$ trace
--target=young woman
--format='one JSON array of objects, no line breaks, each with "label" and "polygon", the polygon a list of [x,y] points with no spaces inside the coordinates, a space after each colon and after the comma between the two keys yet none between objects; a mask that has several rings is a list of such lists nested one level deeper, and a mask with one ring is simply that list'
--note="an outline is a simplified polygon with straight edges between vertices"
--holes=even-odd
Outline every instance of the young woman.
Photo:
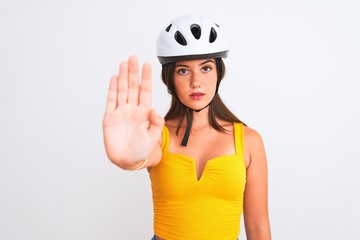
[{"label": "young woman", "polygon": [[248,240],[271,240],[267,198],[267,161],[262,139],[258,132],[242,123],[222,102],[218,93],[218,89],[225,72],[224,60],[228,53],[221,28],[214,22],[202,16],[183,16],[175,19],[160,33],[157,44],[157,54],[162,67],[162,79],[172,97],[171,106],[164,119],[151,108],[151,66],[147,63],[143,65],[140,84],[138,59],[134,55],[120,65],[119,75],[111,78],[106,111],[103,123],[105,147],[109,159],[115,164],[123,169],[130,170],[148,169],[152,187],[154,212],[154,240],[210,240],[214,239],[233,240],[238,239],[241,214],[244,214],[244,223]]}]

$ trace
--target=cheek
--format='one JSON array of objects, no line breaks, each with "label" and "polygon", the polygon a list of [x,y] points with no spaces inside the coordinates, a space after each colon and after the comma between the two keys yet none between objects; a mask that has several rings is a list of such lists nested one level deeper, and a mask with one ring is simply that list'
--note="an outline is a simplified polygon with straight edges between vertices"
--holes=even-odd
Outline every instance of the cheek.
[{"label": "cheek", "polygon": [[181,99],[182,93],[184,91],[180,91],[183,90],[184,88],[184,87],[180,85],[178,81],[174,81],[174,91],[176,95],[179,99]]},{"label": "cheek", "polygon": [[178,78],[176,79],[175,77],[174,82],[174,84],[175,92],[179,94],[182,94],[180,93],[185,91],[183,90],[186,90],[188,86],[187,79],[183,78]]},{"label": "cheek", "polygon": [[208,87],[209,87],[209,91],[211,89],[215,93],[217,86],[217,76],[215,76],[212,80]]},{"label": "cheek", "polygon": [[179,85],[179,81],[175,79],[174,80],[174,86],[176,93],[178,88],[179,90],[180,87]]}]

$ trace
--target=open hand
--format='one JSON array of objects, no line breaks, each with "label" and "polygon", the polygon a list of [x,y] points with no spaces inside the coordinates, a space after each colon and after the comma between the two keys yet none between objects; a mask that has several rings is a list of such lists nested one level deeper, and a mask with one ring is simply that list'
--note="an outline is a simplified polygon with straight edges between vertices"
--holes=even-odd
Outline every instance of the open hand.
[{"label": "open hand", "polygon": [[131,56],[128,61],[120,63],[119,75],[114,75],[111,79],[107,102],[106,110],[103,121],[104,141],[107,154],[110,160],[117,165],[125,169],[131,168],[139,162],[147,158],[152,150],[159,142],[164,121],[151,107],[152,88],[151,85],[151,66],[148,62],[143,65],[141,77],[141,83],[139,83],[139,66],[137,56]]}]

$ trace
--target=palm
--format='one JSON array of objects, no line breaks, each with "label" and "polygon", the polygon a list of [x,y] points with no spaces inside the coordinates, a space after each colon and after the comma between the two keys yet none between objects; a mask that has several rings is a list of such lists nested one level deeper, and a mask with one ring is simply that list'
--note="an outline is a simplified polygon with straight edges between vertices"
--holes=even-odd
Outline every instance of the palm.
[{"label": "palm", "polygon": [[111,80],[105,116],[103,122],[105,147],[108,155],[111,160],[116,163],[124,159],[131,161],[137,161],[145,159],[149,155],[151,151],[158,142],[163,124],[163,119],[156,114],[151,108],[151,66],[145,63],[142,70],[142,75],[141,84],[139,84],[139,69],[136,57],[130,57],[128,62],[121,63],[120,67],[119,76],[113,76]]}]

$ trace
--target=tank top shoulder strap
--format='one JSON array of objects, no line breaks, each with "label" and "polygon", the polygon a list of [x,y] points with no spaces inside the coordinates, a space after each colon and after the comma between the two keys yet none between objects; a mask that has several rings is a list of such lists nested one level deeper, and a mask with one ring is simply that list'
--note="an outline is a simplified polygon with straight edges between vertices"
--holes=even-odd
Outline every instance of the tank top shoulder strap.
[{"label": "tank top shoulder strap", "polygon": [[168,151],[170,140],[170,133],[167,127],[165,125],[162,130],[162,141],[161,146],[162,152]]},{"label": "tank top shoulder strap", "polygon": [[243,124],[241,123],[234,123],[234,129],[235,141],[235,145],[236,155],[240,155],[244,156],[244,139]]}]

